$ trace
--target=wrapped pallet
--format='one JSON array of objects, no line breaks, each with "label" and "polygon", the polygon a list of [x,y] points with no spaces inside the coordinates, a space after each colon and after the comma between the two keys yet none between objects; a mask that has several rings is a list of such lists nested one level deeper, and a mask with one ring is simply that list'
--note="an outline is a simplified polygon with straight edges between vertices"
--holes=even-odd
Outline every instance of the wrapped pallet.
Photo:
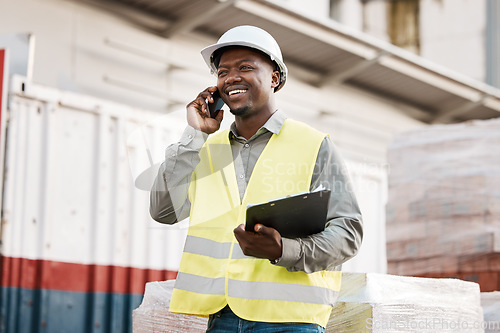
[{"label": "wrapped pallet", "polygon": [[382,333],[399,332],[483,332],[483,316],[480,301],[479,287],[476,283],[453,279],[435,279],[364,273],[343,273],[342,280],[342,286],[338,301],[333,310],[327,327],[326,332],[358,333],[363,332],[378,332]]},{"label": "wrapped pallet", "polygon": [[[343,273],[340,295],[337,303],[333,308],[326,332],[430,332],[444,331],[457,332],[483,332],[481,325],[482,317],[478,284],[454,279],[436,279],[405,277],[379,274]],[[172,281],[154,282],[147,283],[144,298],[140,307],[133,311],[133,333],[174,332],[206,332],[207,318],[170,313],[168,309],[174,281]]]},{"label": "wrapped pallet", "polygon": [[390,166],[387,214],[387,244],[388,272],[392,274],[431,277],[455,277],[478,282],[482,291],[500,290],[500,119],[478,121],[449,125],[435,125],[397,135],[389,148],[388,158]]},{"label": "wrapped pallet", "polygon": [[199,332],[206,332],[208,318],[178,314],[170,312],[168,310],[175,280],[157,282],[150,282],[146,284],[145,292],[143,300],[139,308],[133,310],[133,333],[151,333],[156,332],[169,333],[190,332],[194,333]]}]

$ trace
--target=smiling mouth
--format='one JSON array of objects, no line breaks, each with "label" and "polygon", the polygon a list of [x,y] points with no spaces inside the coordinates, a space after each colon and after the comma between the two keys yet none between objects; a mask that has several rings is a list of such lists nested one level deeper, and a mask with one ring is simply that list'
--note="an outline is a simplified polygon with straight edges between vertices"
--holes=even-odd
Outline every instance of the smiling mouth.
[{"label": "smiling mouth", "polygon": [[229,96],[237,95],[238,94],[244,93],[248,90],[242,90],[238,89],[240,90],[233,90],[228,93]]}]

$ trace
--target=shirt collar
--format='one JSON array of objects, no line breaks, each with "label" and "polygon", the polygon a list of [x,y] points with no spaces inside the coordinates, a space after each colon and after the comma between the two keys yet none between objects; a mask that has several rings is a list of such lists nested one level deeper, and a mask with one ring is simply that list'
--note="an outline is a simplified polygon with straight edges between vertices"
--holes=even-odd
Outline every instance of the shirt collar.
[{"label": "shirt collar", "polygon": [[[283,111],[277,110],[271,116],[267,121],[256,133],[253,137],[258,136],[266,132],[271,132],[274,134],[278,135],[287,117]],[[233,137],[238,137],[235,123],[233,122],[230,127],[229,135],[230,139]]]}]

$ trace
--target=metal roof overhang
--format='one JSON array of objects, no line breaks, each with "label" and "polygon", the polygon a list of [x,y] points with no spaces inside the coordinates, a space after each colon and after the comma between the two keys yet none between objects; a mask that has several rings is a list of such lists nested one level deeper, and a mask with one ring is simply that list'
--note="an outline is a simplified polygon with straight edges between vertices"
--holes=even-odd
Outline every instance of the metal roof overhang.
[{"label": "metal roof overhang", "polygon": [[[247,24],[259,26],[273,34],[280,44],[286,63],[301,67],[312,74],[309,83],[319,86],[334,84],[343,84],[356,87],[418,108],[425,112],[412,115],[416,119],[428,123],[450,123],[476,119],[488,119],[500,116],[500,90],[432,63],[416,55],[357,31],[348,28],[331,20],[316,21],[268,1],[256,0],[100,0],[100,5],[116,6],[111,10],[115,13],[124,13],[131,10],[146,13],[154,19],[165,23],[147,27],[154,32],[167,38],[179,33],[195,30],[216,40],[223,32],[236,25]],[[143,19],[139,24],[147,25]]]}]

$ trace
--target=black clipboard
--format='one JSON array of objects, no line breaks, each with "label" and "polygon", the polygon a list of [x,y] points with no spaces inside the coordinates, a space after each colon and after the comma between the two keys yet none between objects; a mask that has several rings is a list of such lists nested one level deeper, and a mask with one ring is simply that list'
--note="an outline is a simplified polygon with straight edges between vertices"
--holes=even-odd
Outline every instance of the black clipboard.
[{"label": "black clipboard", "polygon": [[323,231],[325,227],[327,217],[329,198],[330,200],[331,190],[321,190],[317,191],[293,195],[288,197],[271,201],[266,203],[248,206],[246,213],[246,221],[245,230],[250,231],[254,231],[255,224],[259,223],[277,230],[284,238],[302,238]]}]

